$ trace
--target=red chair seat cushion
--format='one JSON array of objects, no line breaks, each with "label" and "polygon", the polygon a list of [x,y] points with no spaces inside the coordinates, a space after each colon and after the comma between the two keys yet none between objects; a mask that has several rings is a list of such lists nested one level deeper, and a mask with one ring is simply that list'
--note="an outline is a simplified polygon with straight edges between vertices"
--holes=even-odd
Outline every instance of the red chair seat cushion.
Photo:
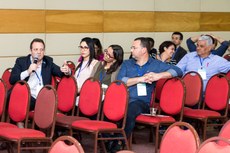
[{"label": "red chair seat cushion", "polygon": [[0,129],[5,128],[17,128],[17,126],[13,124],[4,122],[0,122]]},{"label": "red chair seat cushion", "polygon": [[166,122],[173,122],[171,123],[175,122],[175,119],[173,117],[169,116],[153,116],[139,115],[136,119],[137,122],[143,122],[141,123],[145,122],[150,124],[154,124]]},{"label": "red chair seat cushion", "polygon": [[0,136],[3,137],[11,139],[29,138],[35,138],[33,137],[39,138],[43,138],[47,136],[43,133],[43,132],[32,129],[15,128],[14,128],[3,128],[5,129],[1,129],[0,132]]},{"label": "red chair seat cushion", "polygon": [[72,123],[72,122],[80,120],[89,120],[89,119],[85,117],[73,116],[68,116],[65,115],[61,116],[57,116],[56,120],[57,124],[62,124],[71,125]]},{"label": "red chair seat cushion", "polygon": [[221,114],[217,112],[209,110],[195,109],[185,109],[184,112],[184,116],[191,117],[196,117],[205,118],[213,116],[211,117],[217,117],[221,116]]},{"label": "red chair seat cushion", "polygon": [[101,129],[116,129],[117,127],[117,125],[113,123],[104,121],[88,120],[79,120],[81,121],[76,121],[72,123],[72,127],[75,128],[83,129],[93,131],[97,131]]}]

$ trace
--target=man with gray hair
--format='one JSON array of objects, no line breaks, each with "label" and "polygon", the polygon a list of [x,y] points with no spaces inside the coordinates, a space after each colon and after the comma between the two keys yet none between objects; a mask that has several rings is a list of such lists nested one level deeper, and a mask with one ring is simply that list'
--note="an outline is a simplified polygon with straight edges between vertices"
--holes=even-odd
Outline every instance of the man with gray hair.
[{"label": "man with gray hair", "polygon": [[214,75],[220,73],[227,73],[230,69],[230,62],[229,62],[225,59],[219,56],[210,53],[213,46],[213,41],[211,37],[207,35],[202,35],[204,36],[200,36],[197,42],[197,50],[194,52],[189,53],[184,56],[177,65],[183,72],[184,74],[190,71],[194,71],[198,72],[201,76],[203,80],[203,91],[205,90],[208,80]]}]

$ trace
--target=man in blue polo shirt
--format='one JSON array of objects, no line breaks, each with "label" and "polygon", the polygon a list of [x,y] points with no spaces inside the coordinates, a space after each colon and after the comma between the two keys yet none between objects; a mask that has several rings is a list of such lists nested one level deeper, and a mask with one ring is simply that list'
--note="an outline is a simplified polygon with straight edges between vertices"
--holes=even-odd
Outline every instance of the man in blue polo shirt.
[{"label": "man in blue polo shirt", "polygon": [[136,117],[142,113],[149,113],[149,107],[152,93],[155,86],[155,81],[164,78],[169,78],[178,76],[182,76],[182,71],[178,67],[164,63],[158,60],[152,59],[149,55],[148,51],[150,50],[149,44],[147,39],[143,37],[139,37],[134,40],[131,49],[132,57],[134,58],[124,61],[121,67],[120,71],[118,75],[117,80],[121,80],[127,84],[129,92],[129,101],[127,117],[125,129],[126,134],[128,138],[129,138],[135,125],[135,121]]}]

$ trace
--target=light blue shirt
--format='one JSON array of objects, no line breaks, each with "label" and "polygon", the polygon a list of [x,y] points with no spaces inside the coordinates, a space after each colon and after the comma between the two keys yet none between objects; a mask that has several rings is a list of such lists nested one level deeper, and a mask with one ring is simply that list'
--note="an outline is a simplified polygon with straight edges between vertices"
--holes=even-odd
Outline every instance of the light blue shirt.
[{"label": "light blue shirt", "polygon": [[206,85],[209,79],[214,75],[220,73],[227,73],[230,69],[230,62],[229,62],[225,59],[219,56],[211,54],[207,57],[203,59],[196,53],[198,52],[193,52],[186,54],[179,62],[176,66],[177,66],[181,69],[184,74],[190,71],[194,71],[198,72],[198,69],[205,69],[207,78],[204,80],[203,78],[203,91],[205,91]]}]

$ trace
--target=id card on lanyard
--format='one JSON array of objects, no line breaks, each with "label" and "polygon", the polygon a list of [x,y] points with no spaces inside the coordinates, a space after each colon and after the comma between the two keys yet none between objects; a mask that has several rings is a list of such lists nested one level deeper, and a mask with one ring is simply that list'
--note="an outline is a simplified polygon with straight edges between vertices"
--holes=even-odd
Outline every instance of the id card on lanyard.
[{"label": "id card on lanyard", "polygon": [[[206,80],[207,78],[207,74],[206,70],[203,65],[203,63],[206,58],[203,59],[199,57],[200,59],[201,68],[197,70],[199,71],[198,72],[201,76],[203,80]],[[208,66],[209,62],[208,64],[207,62],[207,68]]]},{"label": "id card on lanyard", "polygon": [[[147,90],[146,83],[138,83],[137,86],[137,95],[140,96],[146,96],[147,94]],[[137,73],[138,73],[138,77],[139,77],[143,76],[147,68],[147,65],[142,66],[144,67],[138,67],[140,66],[136,65]]]}]

